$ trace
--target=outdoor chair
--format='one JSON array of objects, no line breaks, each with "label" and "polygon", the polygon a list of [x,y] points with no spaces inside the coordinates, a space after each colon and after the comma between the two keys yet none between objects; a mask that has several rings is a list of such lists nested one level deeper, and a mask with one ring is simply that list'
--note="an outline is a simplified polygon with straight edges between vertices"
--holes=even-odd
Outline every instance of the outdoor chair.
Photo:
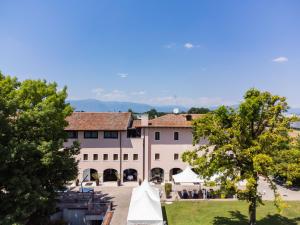
[{"label": "outdoor chair", "polygon": [[198,197],[199,199],[203,199],[203,194],[202,190],[199,190],[198,193]]},{"label": "outdoor chair", "polygon": [[192,195],[193,200],[194,199],[198,199],[199,197],[199,195],[197,191],[195,190],[193,190]]},{"label": "outdoor chair", "polygon": [[184,199],[188,199],[189,197],[189,195],[187,191],[185,190],[183,190],[182,198]]}]

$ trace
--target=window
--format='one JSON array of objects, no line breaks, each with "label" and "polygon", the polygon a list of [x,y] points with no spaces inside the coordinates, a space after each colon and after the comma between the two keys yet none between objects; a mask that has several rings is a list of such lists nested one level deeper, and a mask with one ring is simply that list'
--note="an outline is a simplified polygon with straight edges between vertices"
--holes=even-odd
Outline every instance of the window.
[{"label": "window", "polygon": [[118,160],[118,154],[113,154],[113,160]]},{"label": "window", "polygon": [[179,140],[179,132],[174,132],[174,140]]},{"label": "window", "polygon": [[89,139],[94,139],[98,138],[98,131],[84,131],[84,138]]},{"label": "window", "polygon": [[108,154],[103,154],[103,159],[104,161],[108,160]]},{"label": "window", "polygon": [[98,154],[93,154],[93,160],[98,160]]},{"label": "window", "polygon": [[174,160],[178,160],[179,159],[179,155],[180,154],[176,153],[174,155]]},{"label": "window", "polygon": [[160,154],[156,153],[155,156],[155,160],[159,160],[160,158]]},{"label": "window", "polygon": [[78,132],[76,131],[67,131],[68,139],[77,139],[78,137]]},{"label": "window", "polygon": [[133,160],[138,160],[138,154],[133,154]]},{"label": "window", "polygon": [[155,140],[160,140],[160,132],[155,132]]},{"label": "window", "polygon": [[128,160],[128,154],[124,154],[123,156],[123,160]]},{"label": "window", "polygon": [[118,131],[104,131],[104,138],[107,139],[118,139]]},{"label": "window", "polygon": [[88,154],[83,154],[83,160],[88,160]]}]

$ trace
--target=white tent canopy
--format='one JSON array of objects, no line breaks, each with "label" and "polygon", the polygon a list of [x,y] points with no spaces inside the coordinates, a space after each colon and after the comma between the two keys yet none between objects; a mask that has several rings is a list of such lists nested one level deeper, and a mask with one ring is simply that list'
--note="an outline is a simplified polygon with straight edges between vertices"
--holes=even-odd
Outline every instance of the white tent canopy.
[{"label": "white tent canopy", "polygon": [[186,167],[182,172],[172,176],[173,179],[175,183],[203,183],[204,181],[205,180],[201,179],[200,178],[196,173],[192,171],[190,167]]},{"label": "white tent canopy", "polygon": [[144,224],[151,225],[163,225],[163,219],[160,200],[159,191],[157,188],[151,187],[149,183],[145,180],[140,186],[133,189],[127,218],[127,225],[135,225],[139,224],[140,225]]}]

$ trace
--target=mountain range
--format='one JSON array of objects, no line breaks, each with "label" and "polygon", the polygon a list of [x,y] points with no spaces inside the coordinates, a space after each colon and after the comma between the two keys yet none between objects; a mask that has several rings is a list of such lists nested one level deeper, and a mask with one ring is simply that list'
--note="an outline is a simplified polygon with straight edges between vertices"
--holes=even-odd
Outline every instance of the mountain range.
[{"label": "mountain range", "polygon": [[[141,113],[148,111],[153,108],[160,112],[173,112],[173,109],[178,108],[180,112],[184,111],[188,111],[189,108],[183,106],[177,105],[170,105],[158,106],[140,103],[115,101],[102,101],[94,99],[84,99],[82,100],[68,100],[68,101],[75,109],[75,111],[98,112],[127,112],[129,108],[130,109],[134,111],[134,112]],[[288,113],[300,115],[300,108],[290,108]],[[212,110],[216,109],[218,107],[208,107]],[[237,106],[232,106],[235,107]]]},{"label": "mountain range", "polygon": [[160,112],[172,112],[174,108],[178,108],[180,112],[181,111],[186,111],[189,109],[186,107],[173,105],[159,106],[155,106],[147,104],[130,102],[108,101],[102,101],[94,99],[84,99],[82,100],[68,100],[68,101],[75,109],[75,111],[97,112],[127,112],[129,108],[130,109],[135,112],[140,113],[142,113],[150,110],[154,108],[155,109]]}]

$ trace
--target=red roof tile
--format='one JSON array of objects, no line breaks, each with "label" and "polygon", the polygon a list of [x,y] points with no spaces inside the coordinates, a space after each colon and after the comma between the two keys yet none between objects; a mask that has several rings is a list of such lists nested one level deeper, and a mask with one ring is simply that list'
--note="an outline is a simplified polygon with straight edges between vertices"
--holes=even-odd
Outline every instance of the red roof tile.
[{"label": "red roof tile", "polygon": [[64,129],[67,130],[127,130],[128,125],[131,118],[131,113],[129,112],[79,112],[75,112],[65,120],[69,121],[69,125]]},{"label": "red roof tile", "polygon": [[141,120],[139,119],[135,119],[134,121],[133,119],[132,127],[136,128],[134,127],[140,127],[141,125]]},{"label": "red roof tile", "polygon": [[190,116],[192,120],[200,117],[204,115],[202,114],[166,114],[166,115],[155,118],[156,119],[149,120],[149,126],[152,127],[191,127],[192,125],[192,121],[190,120],[189,119]]}]

